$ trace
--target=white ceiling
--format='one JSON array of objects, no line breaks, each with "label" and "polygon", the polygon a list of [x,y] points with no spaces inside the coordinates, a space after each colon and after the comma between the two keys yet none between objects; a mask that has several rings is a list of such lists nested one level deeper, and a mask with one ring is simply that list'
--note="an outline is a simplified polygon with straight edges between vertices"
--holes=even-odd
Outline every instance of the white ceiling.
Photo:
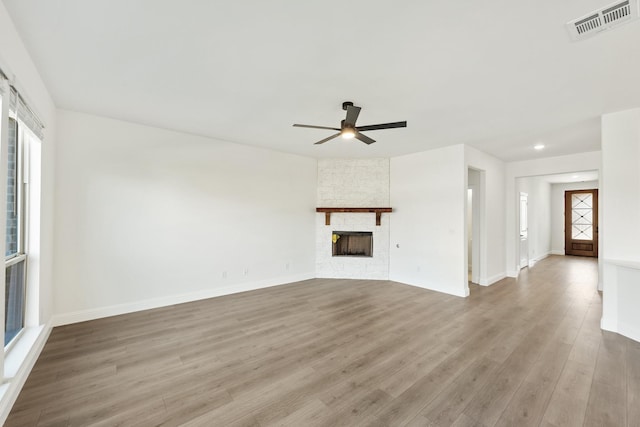
[{"label": "white ceiling", "polygon": [[[607,4],[608,0],[544,0],[532,1],[488,0],[481,2],[351,0],[294,1],[118,0],[3,0],[58,107],[315,157],[389,157],[463,142],[505,160],[518,160],[597,150],[600,146],[600,114],[640,106],[640,54],[640,19],[582,42],[571,42],[563,24]],[[354,140],[335,139],[321,146],[312,145],[332,132],[292,127],[293,122],[337,127],[344,114],[340,103],[348,100],[363,108],[358,125],[407,120],[408,128],[367,132],[379,142],[369,146]],[[531,147],[541,141],[547,147],[539,153]]]}]

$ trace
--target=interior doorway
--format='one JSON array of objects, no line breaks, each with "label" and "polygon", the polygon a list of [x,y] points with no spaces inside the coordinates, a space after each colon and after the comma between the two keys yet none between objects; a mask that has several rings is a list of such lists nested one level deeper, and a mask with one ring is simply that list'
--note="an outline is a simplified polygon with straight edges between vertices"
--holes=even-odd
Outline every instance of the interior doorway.
[{"label": "interior doorway", "polygon": [[[509,227],[508,250],[509,273],[510,277],[517,277],[522,266],[530,267],[550,255],[566,256],[565,247],[565,232],[567,216],[565,214],[565,191],[598,189],[600,179],[598,170],[579,170],[577,171],[566,171],[554,174],[547,174],[520,176],[516,176],[513,181],[513,191],[509,191],[508,199],[511,211],[508,220]],[[521,193],[526,193],[527,197],[526,210],[527,227],[520,227],[521,211],[525,212],[524,201],[521,201]],[[598,233],[597,239],[602,237],[601,228]],[[600,218],[594,222],[594,226],[598,225]],[[524,237],[526,236],[526,248],[520,246],[525,246]],[[602,264],[598,263],[601,271]],[[525,219],[523,214],[523,224]]]},{"label": "interior doorway", "polygon": [[481,246],[482,226],[481,222],[482,216],[482,193],[483,171],[471,168],[468,168],[467,204],[466,216],[467,228],[467,270],[468,282],[481,285],[481,267],[480,263],[481,257]]},{"label": "interior doorway", "polygon": [[565,191],[565,254],[568,255],[594,257],[598,257],[598,189],[588,189],[582,190]]},{"label": "interior doorway", "polygon": [[473,257],[473,214],[472,216],[473,211],[472,207],[473,203],[473,188],[470,186],[467,190],[467,210],[466,214],[467,228],[467,245],[468,251],[467,255],[468,263],[468,281],[473,283],[473,278],[472,274],[473,270],[473,265],[472,261]]},{"label": "interior doorway", "polygon": [[529,265],[529,251],[528,232],[529,228],[528,223],[528,194],[520,191],[519,218],[520,246],[520,258],[519,267],[521,269]]}]

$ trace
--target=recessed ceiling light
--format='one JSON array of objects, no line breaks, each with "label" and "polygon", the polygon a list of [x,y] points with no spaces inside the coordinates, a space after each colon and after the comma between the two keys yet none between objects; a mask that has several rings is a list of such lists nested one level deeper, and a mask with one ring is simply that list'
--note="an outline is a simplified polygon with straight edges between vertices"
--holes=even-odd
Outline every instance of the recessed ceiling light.
[{"label": "recessed ceiling light", "polygon": [[575,179],[579,178],[579,175],[573,175],[572,178]]},{"label": "recessed ceiling light", "polygon": [[541,150],[545,148],[545,145],[543,144],[536,144],[535,146],[534,144],[534,149],[537,150]]}]

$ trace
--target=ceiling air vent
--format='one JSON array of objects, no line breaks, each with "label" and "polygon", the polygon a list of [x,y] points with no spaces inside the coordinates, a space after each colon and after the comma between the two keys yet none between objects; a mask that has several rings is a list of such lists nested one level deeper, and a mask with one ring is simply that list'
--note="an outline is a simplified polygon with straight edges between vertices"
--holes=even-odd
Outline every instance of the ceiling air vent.
[{"label": "ceiling air vent", "polygon": [[575,20],[570,21],[566,25],[572,39],[576,41],[590,37],[602,31],[610,29],[638,18],[638,0],[626,0],[624,1],[615,3],[604,7]]}]

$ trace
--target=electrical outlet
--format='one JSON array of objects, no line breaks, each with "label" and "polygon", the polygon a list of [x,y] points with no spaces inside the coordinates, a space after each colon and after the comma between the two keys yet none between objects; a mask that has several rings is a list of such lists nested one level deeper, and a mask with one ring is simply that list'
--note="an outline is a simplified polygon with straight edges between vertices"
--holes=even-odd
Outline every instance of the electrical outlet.
[{"label": "electrical outlet", "polygon": [[227,271],[223,271],[222,274],[222,278],[225,279],[227,278]]},{"label": "electrical outlet", "polygon": [[244,276],[247,276],[249,273],[249,268],[247,267],[245,267],[243,271]]},{"label": "electrical outlet", "polygon": [[290,270],[290,262],[286,262],[285,267],[285,268],[287,271]]}]

